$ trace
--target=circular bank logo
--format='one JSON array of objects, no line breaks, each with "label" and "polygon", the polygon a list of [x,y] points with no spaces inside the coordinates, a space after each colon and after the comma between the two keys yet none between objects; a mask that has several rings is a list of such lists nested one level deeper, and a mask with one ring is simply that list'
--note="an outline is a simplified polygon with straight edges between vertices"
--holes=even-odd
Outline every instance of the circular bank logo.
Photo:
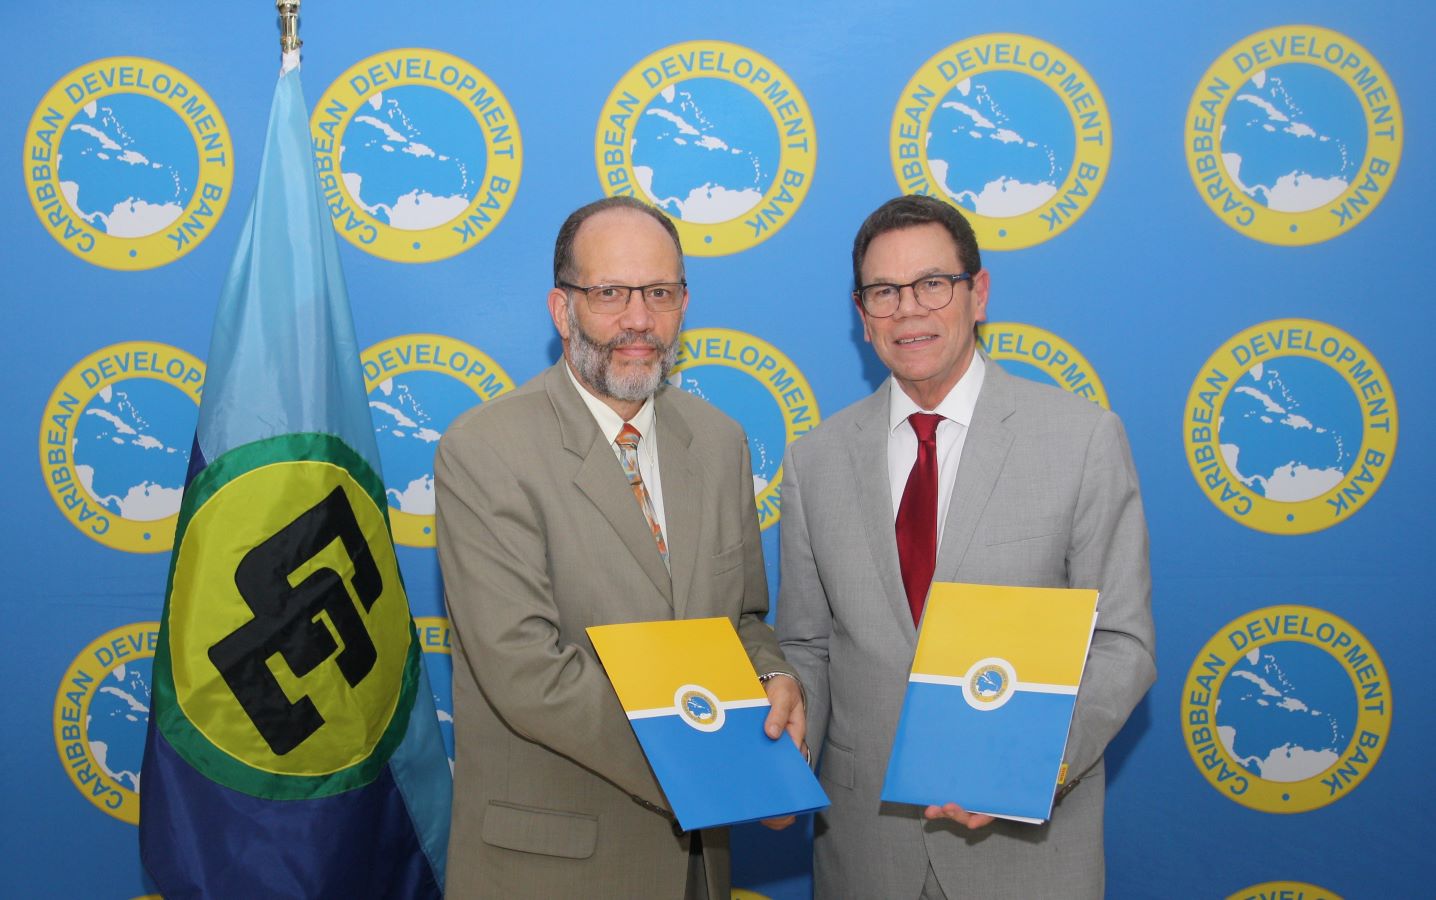
[{"label": "circular bank logo", "polygon": [[983,350],[1009,373],[1041,383],[1052,385],[1093,401],[1105,409],[1111,409],[1105,389],[1092,364],[1074,347],[1064,339],[1040,327],[1010,322],[984,322],[978,326],[978,338]]},{"label": "circular bank logo", "polygon": [[1228,48],[1203,76],[1188,106],[1185,133],[1188,166],[1198,191],[1213,212],[1236,231],[1270,244],[1307,245],[1339,236],[1363,220],[1383,199],[1397,171],[1405,129],[1394,86],[1378,61],[1365,48],[1337,32],[1311,26],[1282,26],[1250,35]]},{"label": "circular bank logo", "polygon": [[597,126],[595,154],[600,183],[607,194],[635,196],[655,204],[674,220],[688,255],[717,256],[742,251],[761,243],[787,224],[804,199],[813,177],[817,146],[812,116],[803,95],[789,76],[770,60],[746,47],[720,41],[691,41],[664,48],[646,57],[624,75],[604,105]]},{"label": "circular bank logo", "polygon": [[688,329],[681,334],[678,360],[668,382],[714,404],[741,423],[748,437],[753,474],[753,486],[761,530],[779,521],[782,460],[787,444],[818,425],[820,417],[816,399],[806,378],[793,362],[774,346],[754,336],[734,330],[718,328]]},{"label": "circular bank logo", "polygon": [[1236,335],[1213,354],[1199,371],[1187,399],[1183,434],[1189,465],[1201,489],[1216,506],[1233,519],[1256,530],[1280,534],[1304,534],[1332,527],[1362,507],[1384,482],[1396,446],[1398,419],[1395,397],[1384,370],[1366,347],[1336,327],[1312,320],[1286,319],[1259,324]]},{"label": "circular bank logo", "polygon": [[474,247],[497,227],[513,203],[522,167],[522,144],[515,114],[502,92],[485,74],[466,61],[433,49],[395,49],[371,56],[354,65],[331,84],[312,110],[311,129],[320,187],[336,230],[354,245],[377,256],[399,262],[427,262],[451,257]]},{"label": "circular bank logo", "polygon": [[1005,659],[993,657],[979,660],[970,667],[963,680],[961,687],[964,699],[970,707],[979,711],[991,711],[1002,707],[1011,699],[1016,682],[1016,673],[1011,663]]},{"label": "circular bank logo", "polygon": [[891,162],[902,192],[939,197],[963,210],[984,249],[1007,250],[1033,246],[1060,234],[1089,209],[1106,178],[1111,153],[1111,120],[1100,90],[1083,67],[1062,49],[1029,35],[986,34],[953,44],[930,58],[909,81],[896,104],[890,130]]},{"label": "circular bank logo", "polygon": [[725,710],[718,698],[713,692],[699,685],[684,684],[675,691],[674,704],[682,720],[691,727],[703,732],[715,732],[721,729],[725,721]]},{"label": "circular bank logo", "polygon": [[208,237],[228,203],[232,178],[232,146],[228,127],[210,96],[186,74],[157,60],[115,56],[89,63],[62,77],[41,100],[27,128],[23,159],[27,193],[43,225],[62,246],[82,259],[110,269],[139,270],[162,266],[183,256]]},{"label": "circular bank logo", "polygon": [[394,539],[405,546],[434,547],[434,455],[443,432],[461,412],[514,388],[509,375],[481,350],[459,340],[435,334],[412,334],[396,337],[368,348],[361,357],[369,403],[386,484],[385,489]]},{"label": "circular bank logo", "polygon": [[54,735],[58,754],[73,784],[94,806],[129,824],[138,824],[140,775],[151,705],[152,661],[156,651],[159,626],[157,622],[140,622],[117,628],[95,639],[77,655],[63,676],[56,695],[53,718]]},{"label": "circular bank logo", "polygon": [[44,481],[59,510],[83,533],[108,547],[133,552],[165,552],[170,551],[189,463],[205,369],[196,357],[174,347],[153,342],[129,342],[104,347],[81,360],[62,379],[48,401],[40,424],[39,455]]},{"label": "circular bank logo", "polygon": [[371,782],[381,771],[406,728],[419,680],[420,652],[386,521],[383,485],[367,462],[339,439],[324,434],[289,434],[250,443],[225,453],[194,476],[185,493],[155,667],[158,730],[181,757],[206,778],[252,796],[273,799],[330,796]]},{"label": "circular bank logo", "polygon": [[1343,900],[1336,893],[1312,884],[1293,881],[1272,881],[1247,887],[1228,896],[1227,900],[1290,900]]},{"label": "circular bank logo", "polygon": [[451,627],[448,619],[444,617],[415,617],[414,622],[420,645],[422,649],[440,732],[448,759],[451,773],[454,765],[454,730],[452,678],[453,667],[452,659]]},{"label": "circular bank logo", "polygon": [[1201,649],[1187,674],[1182,693],[1181,721],[1187,748],[1200,773],[1215,789],[1244,806],[1270,813],[1299,813],[1328,805],[1348,793],[1366,777],[1385,747],[1391,721],[1391,686],[1382,661],[1369,640],[1346,621],[1326,611],[1307,606],[1285,605],[1255,610],[1228,623]]}]

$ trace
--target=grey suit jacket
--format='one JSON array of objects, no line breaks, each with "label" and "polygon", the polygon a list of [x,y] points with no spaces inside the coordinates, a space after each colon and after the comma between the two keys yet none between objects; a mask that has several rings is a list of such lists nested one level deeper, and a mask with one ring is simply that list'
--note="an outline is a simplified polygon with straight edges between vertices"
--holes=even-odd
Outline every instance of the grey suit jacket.
[{"label": "grey suit jacket", "polygon": [[[656,397],[659,462],[664,495],[671,578],[615,455],[559,362],[520,389],[461,415],[445,433],[436,456],[437,541],[454,641],[455,787],[447,885],[451,897],[682,897],[687,873],[689,838],[676,836],[662,810],[666,803],[584,630],[598,624],[722,616],[732,619],[758,671],[788,671],[763,616],[768,604],[747,443],[739,425],[703,401],[667,386]],[[726,830],[704,832],[710,897],[728,897]]]},{"label": "grey suit jacket", "polygon": [[1098,588],[1099,615],[1067,745],[1068,780],[1080,779],[1041,826],[999,821],[974,833],[950,822],[926,823],[918,807],[881,803],[879,797],[917,639],[901,581],[887,468],[889,385],[833,417],[791,445],[784,462],[781,584],[777,625],[782,647],[807,688],[810,746],[820,748],[820,777],[833,805],[816,823],[815,876],[817,897],[918,897],[930,862],[948,897],[1101,897],[1103,888],[1103,751],[1155,678],[1147,534],[1135,470],[1119,418],[1084,399],[1007,374],[989,362],[963,450],[937,560],[934,580],[1007,585]]}]

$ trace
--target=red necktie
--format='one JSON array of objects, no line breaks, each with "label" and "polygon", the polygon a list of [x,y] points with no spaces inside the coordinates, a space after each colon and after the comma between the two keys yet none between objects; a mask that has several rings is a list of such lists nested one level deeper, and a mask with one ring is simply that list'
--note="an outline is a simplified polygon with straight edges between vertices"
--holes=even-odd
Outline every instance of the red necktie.
[{"label": "red necktie", "polygon": [[895,523],[896,538],[903,583],[915,625],[920,622],[924,604],[934,573],[937,550],[937,509],[938,479],[936,443],[936,430],[943,417],[936,414],[914,413],[907,419],[918,439],[917,455],[902,496]]}]

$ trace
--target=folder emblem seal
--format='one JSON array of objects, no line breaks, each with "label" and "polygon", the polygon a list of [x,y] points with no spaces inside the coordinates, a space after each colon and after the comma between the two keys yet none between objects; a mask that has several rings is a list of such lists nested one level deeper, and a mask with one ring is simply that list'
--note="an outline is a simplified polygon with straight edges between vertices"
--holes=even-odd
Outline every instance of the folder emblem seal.
[{"label": "folder emblem seal", "polygon": [[978,661],[970,667],[962,683],[963,698],[973,709],[984,712],[995,710],[1005,705],[1012,696],[1016,678],[1015,670],[1008,660],[996,657],[989,657]]},{"label": "folder emblem seal", "polygon": [[704,732],[716,732],[722,728],[725,720],[725,710],[715,694],[702,686],[693,684],[685,684],[676,690],[674,704],[682,720],[691,727]]}]

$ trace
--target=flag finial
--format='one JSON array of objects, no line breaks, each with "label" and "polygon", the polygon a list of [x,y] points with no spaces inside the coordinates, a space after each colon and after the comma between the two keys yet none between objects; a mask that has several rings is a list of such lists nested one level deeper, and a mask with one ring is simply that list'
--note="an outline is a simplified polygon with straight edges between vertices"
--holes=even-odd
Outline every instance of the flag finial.
[{"label": "flag finial", "polygon": [[276,7],[278,11],[281,36],[281,49],[284,54],[288,54],[298,50],[303,45],[298,35],[298,24],[300,0],[276,0]]}]

